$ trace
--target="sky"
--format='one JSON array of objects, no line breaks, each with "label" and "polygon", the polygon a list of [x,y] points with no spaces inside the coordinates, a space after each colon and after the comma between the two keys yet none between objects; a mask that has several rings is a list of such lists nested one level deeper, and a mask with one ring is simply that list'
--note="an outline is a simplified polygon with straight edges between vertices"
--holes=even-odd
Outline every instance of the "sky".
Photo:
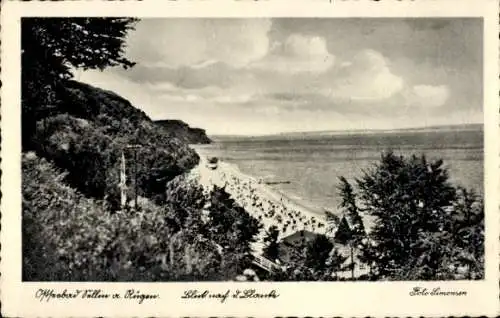
[{"label": "sky", "polygon": [[483,122],[482,102],[482,20],[467,18],[436,19],[422,18],[405,19],[355,18],[260,18],[250,19],[206,18],[151,18],[141,20],[127,37],[125,55],[138,64],[128,71],[118,67],[103,70],[78,71],[75,75],[76,79],[117,93],[130,100],[133,105],[143,110],[153,119],[180,119],[195,127],[205,128],[209,135],[258,135],[302,131],[367,129],[390,129]]}]

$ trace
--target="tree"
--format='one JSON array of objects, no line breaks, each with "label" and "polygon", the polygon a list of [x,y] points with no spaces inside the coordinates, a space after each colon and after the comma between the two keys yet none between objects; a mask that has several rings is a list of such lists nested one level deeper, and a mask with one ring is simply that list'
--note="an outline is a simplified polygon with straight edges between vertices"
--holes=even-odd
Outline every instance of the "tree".
[{"label": "tree", "polygon": [[29,147],[31,137],[35,129],[35,125],[38,120],[51,115],[58,103],[56,94],[62,82],[73,77],[71,68],[96,69],[103,69],[109,66],[121,66],[128,68],[135,64],[124,57],[125,37],[128,31],[133,29],[136,19],[126,18],[23,18],[21,22],[21,33],[22,93],[23,147]]},{"label": "tree", "polygon": [[[484,203],[474,191],[466,189],[462,187],[457,187],[457,199],[453,207],[450,211],[450,217],[445,225],[446,231],[449,234],[446,242],[441,242],[442,245],[448,246],[452,256],[446,259],[447,264],[442,264],[441,268],[452,268],[453,272],[447,274],[453,276],[460,276],[457,278],[476,279],[482,279],[484,276]],[[460,267],[464,267],[466,270],[464,274],[460,275],[457,271]]]},{"label": "tree", "polygon": [[[451,263],[457,264],[460,258],[455,252],[476,251],[478,256],[483,254],[479,246],[482,246],[481,221],[475,222],[471,219],[481,220],[483,214],[482,206],[475,204],[475,199],[452,186],[442,160],[428,162],[425,156],[418,157],[414,155],[406,158],[390,152],[382,154],[381,161],[372,169],[366,172],[357,182],[359,190],[359,205],[365,213],[376,218],[370,233],[371,243],[364,246],[364,256],[374,267],[380,278],[397,279],[453,279],[446,268]],[[458,237],[467,237],[461,231],[474,233],[472,241],[462,242]],[[476,212],[469,213],[473,205]],[[464,222],[459,221],[462,217]]]},{"label": "tree", "polygon": [[348,245],[350,249],[350,254],[351,262],[350,266],[352,279],[354,276],[354,268],[355,264],[354,259],[354,250],[355,234],[350,227],[346,217],[344,215],[341,220],[339,226],[335,235],[335,241],[343,245]]},{"label": "tree", "polygon": [[335,276],[336,279],[338,275],[338,272],[342,267],[347,258],[340,253],[337,248],[333,248],[330,253],[328,258],[326,264],[332,271]]},{"label": "tree", "polygon": [[311,240],[304,238],[294,241],[293,243],[287,244],[282,259],[284,270],[273,273],[268,277],[272,280],[301,281],[314,281],[331,279],[331,262],[330,257],[333,245],[329,238],[324,235],[318,234]]},{"label": "tree", "polygon": [[224,272],[228,279],[233,278],[251,265],[252,258],[251,254],[251,243],[256,241],[256,236],[259,232],[262,226],[260,222],[249,214],[245,209],[238,205],[224,189],[216,186],[215,185],[210,194],[208,202],[207,210],[209,214],[209,220],[204,225],[202,232],[205,236],[221,246],[223,257],[222,265]]},{"label": "tree", "polygon": [[354,244],[360,244],[363,239],[365,238],[366,234],[364,226],[363,221],[359,213],[359,210],[356,204],[356,196],[353,188],[351,184],[347,181],[344,176],[339,177],[340,182],[339,189],[341,198],[340,207],[347,215],[350,220],[351,228],[352,239]]},{"label": "tree", "polygon": [[340,222],[340,218],[335,214],[329,211],[325,211],[325,216],[327,225],[326,232],[326,233],[331,234],[333,234],[337,228]]},{"label": "tree", "polygon": [[352,238],[352,232],[345,216],[343,216],[341,220],[338,228],[335,234],[335,241],[343,245],[348,245]]},{"label": "tree", "polygon": [[[348,244],[350,248],[351,264],[350,263],[351,271],[351,276],[354,280],[355,259],[354,261],[354,249],[359,247],[366,236],[364,225],[356,204],[356,196],[353,188],[349,182],[348,182],[344,176],[339,177],[340,183],[338,188],[342,199],[339,206],[344,212],[345,214],[341,221],[341,229],[340,226],[336,237],[339,242],[343,244]],[[345,215],[349,218],[351,226],[349,224]]]},{"label": "tree", "polygon": [[305,265],[311,269],[316,272],[322,273],[326,270],[327,266],[327,261],[331,251],[333,247],[333,243],[324,235],[317,235],[312,241],[307,244],[306,250],[306,254]]},{"label": "tree", "polygon": [[266,245],[263,250],[263,253],[265,257],[273,261],[275,261],[279,256],[279,246],[278,241],[279,231],[277,227],[278,226],[273,225],[271,226],[270,226],[266,236],[263,241],[267,244]]},{"label": "tree", "polygon": [[376,266],[376,261],[378,256],[376,251],[373,247],[374,242],[368,237],[366,239],[362,241],[359,247],[358,256],[359,261],[365,264],[369,267],[369,277],[372,278],[376,277],[378,273],[375,272]]}]

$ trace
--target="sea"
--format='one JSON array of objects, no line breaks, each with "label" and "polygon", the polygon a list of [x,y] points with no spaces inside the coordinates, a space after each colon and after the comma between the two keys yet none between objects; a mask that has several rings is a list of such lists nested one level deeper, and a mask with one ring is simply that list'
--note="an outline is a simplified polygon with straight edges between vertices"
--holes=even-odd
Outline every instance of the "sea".
[{"label": "sea", "polygon": [[315,213],[323,214],[325,209],[336,213],[340,200],[338,188],[340,175],[344,177],[351,181],[362,176],[364,171],[373,167],[380,160],[382,152],[391,150],[395,153],[407,156],[414,154],[418,156],[425,154],[429,160],[443,159],[444,166],[448,169],[451,183],[475,190],[479,195],[484,193],[483,176],[483,130],[482,125],[465,126],[395,131],[295,133],[256,137],[238,136],[214,136],[212,145],[197,145],[196,149],[204,156],[213,157],[236,165],[241,172],[264,180],[269,186],[282,193],[287,197]]}]

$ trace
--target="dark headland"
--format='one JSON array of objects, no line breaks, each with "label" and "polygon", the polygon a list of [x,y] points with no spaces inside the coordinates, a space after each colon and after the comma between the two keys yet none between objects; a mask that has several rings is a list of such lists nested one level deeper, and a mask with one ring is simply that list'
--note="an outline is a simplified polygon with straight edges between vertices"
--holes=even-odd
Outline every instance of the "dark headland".
[{"label": "dark headland", "polygon": [[205,130],[200,128],[195,128],[191,127],[187,124],[181,120],[169,119],[165,119],[163,120],[155,120],[154,123],[158,125],[164,129],[168,133],[174,136],[179,139],[185,143],[190,144],[207,144],[212,143],[210,139],[206,134]]}]

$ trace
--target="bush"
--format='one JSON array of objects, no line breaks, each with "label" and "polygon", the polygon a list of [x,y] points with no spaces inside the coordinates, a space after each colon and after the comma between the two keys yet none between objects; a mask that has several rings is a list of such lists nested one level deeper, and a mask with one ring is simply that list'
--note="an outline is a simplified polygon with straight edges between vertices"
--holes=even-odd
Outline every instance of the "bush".
[{"label": "bush", "polygon": [[[184,145],[177,145],[177,140],[170,141],[163,138],[154,130],[147,132],[147,124],[143,128],[143,133],[139,136],[140,146],[135,155],[133,150],[127,149],[127,145],[134,143],[135,136],[125,135],[126,131],[120,130],[120,135],[116,136],[106,134],[108,126],[97,126],[94,122],[64,114],[46,118],[38,122],[36,132],[33,137],[32,144],[37,154],[50,160],[58,167],[67,171],[66,181],[87,196],[98,199],[102,199],[106,196],[107,200],[116,207],[119,200],[119,174],[120,164],[119,160],[123,151],[126,157],[128,182],[130,190],[134,188],[135,177],[137,168],[137,179],[138,195],[150,198],[161,204],[165,199],[165,191],[166,183],[198,164],[199,157]],[[150,126],[154,129],[160,129]]]},{"label": "bush", "polygon": [[200,187],[179,177],[169,185],[168,203],[163,208],[151,203],[142,205],[140,211],[110,211],[106,202],[87,198],[62,183],[67,175],[60,172],[44,159],[40,159],[33,153],[23,154],[23,280],[34,281],[128,281],[223,280],[232,279],[243,271],[251,262],[249,245],[258,231],[258,222],[242,209],[236,206],[222,189],[217,189],[209,195],[212,206],[210,221],[203,219],[203,208],[208,202]]},{"label": "bush", "polygon": [[285,243],[280,250],[281,261],[284,269],[273,273],[269,275],[269,280],[284,281],[307,281],[334,280],[333,274],[338,271],[345,260],[338,252],[333,243],[329,238],[321,234],[315,234],[314,237],[308,240],[304,238],[293,243]]},{"label": "bush", "polygon": [[107,211],[103,202],[86,198],[62,183],[65,175],[60,173],[47,162],[31,153],[23,156],[23,280],[76,281],[148,281],[190,279],[202,280],[219,278],[221,257],[215,244],[207,240],[187,235],[190,231],[171,227],[168,216],[174,212],[168,207],[162,208],[151,205],[139,212],[127,211],[112,213]]}]

